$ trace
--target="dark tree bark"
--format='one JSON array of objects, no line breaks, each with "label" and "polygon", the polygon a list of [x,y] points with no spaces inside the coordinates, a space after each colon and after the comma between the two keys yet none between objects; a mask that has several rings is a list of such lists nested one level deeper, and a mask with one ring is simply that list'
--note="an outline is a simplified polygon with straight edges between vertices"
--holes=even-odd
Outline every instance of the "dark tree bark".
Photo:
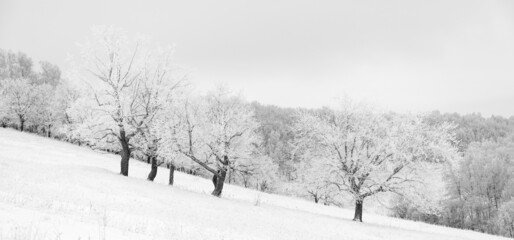
[{"label": "dark tree bark", "polygon": [[122,147],[122,150],[120,154],[121,156],[121,164],[120,162],[121,171],[120,173],[124,176],[128,176],[129,163],[130,155],[130,150],[127,137],[126,136],[125,132],[122,128],[120,131],[120,136],[119,140]]},{"label": "dark tree bark", "polygon": [[359,199],[357,201],[356,199],[355,212],[355,213],[353,221],[358,221],[362,222],[362,214],[363,200]]},{"label": "dark tree bark", "polygon": [[216,176],[213,176],[213,183],[215,186],[215,188],[211,194],[215,196],[220,197],[222,192],[225,179],[227,173],[226,172],[230,162],[229,161],[227,156],[224,156],[224,160],[220,160],[217,156],[217,160],[224,166],[217,171],[212,168],[206,163],[196,158],[193,153],[192,148],[192,144],[191,131],[189,131],[189,136],[190,134],[189,141],[190,151],[188,152],[182,152],[182,153],[193,161],[197,163],[204,168]]},{"label": "dark tree bark", "polygon": [[170,168],[169,179],[169,185],[173,185],[174,181],[174,176],[175,166],[174,164],[170,164],[169,170]]},{"label": "dark tree bark", "polygon": [[219,197],[221,196],[225,180],[226,175],[226,171],[222,169],[220,169],[218,174],[216,177],[216,182],[213,177],[213,182],[215,182],[215,189],[213,190],[212,195]]},{"label": "dark tree bark", "polygon": [[20,124],[20,131],[23,132],[24,131],[24,127],[25,119],[24,120],[23,116],[19,116]]},{"label": "dark tree bark", "polygon": [[47,137],[50,138],[51,138],[51,125],[49,125],[48,128]]},{"label": "dark tree bark", "polygon": [[148,176],[147,180],[152,181],[154,180],[157,174],[158,167],[156,158],[157,157],[154,156],[150,157],[151,165],[151,170]]},{"label": "dark tree bark", "polygon": [[[217,178],[218,178],[217,174],[214,174],[212,180],[214,186],[216,189],[217,183]],[[218,171],[218,175],[220,173],[219,169]]]}]

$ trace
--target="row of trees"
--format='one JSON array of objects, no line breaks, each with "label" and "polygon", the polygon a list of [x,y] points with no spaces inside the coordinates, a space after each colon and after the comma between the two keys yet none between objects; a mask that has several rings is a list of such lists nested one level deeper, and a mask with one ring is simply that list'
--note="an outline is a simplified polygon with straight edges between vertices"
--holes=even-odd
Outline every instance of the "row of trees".
[{"label": "row of trees", "polygon": [[[173,185],[175,169],[214,178],[215,185],[211,195],[221,196],[225,181],[247,187],[306,197],[323,204],[342,206],[350,199],[355,206],[354,220],[361,221],[364,200],[372,196],[384,197],[387,192],[396,194],[403,207],[395,210],[400,217],[419,219],[415,216],[436,216],[432,222],[458,227],[484,230],[470,223],[482,219],[494,219],[507,223],[510,212],[500,210],[509,205],[508,182],[511,177],[505,165],[513,163],[506,147],[510,140],[505,140],[511,121],[500,118],[492,118],[483,124],[477,114],[465,117],[435,113],[427,115],[415,115],[381,112],[364,105],[344,100],[338,109],[288,109],[248,102],[221,86],[206,94],[197,94],[192,91],[186,72],[173,62],[173,48],[164,48],[147,38],[130,38],[120,30],[111,27],[93,28],[92,36],[80,46],[80,52],[72,61],[72,70],[67,80],[60,77],[60,70],[52,64],[41,62],[39,71],[32,70],[32,60],[24,54],[2,51],[0,61],[1,114],[2,124],[36,132],[78,144],[120,154],[120,175],[129,176],[129,159],[134,158],[148,162],[150,166],[148,181],[155,178],[160,165],[169,167],[169,184]],[[427,186],[434,185],[434,175],[446,176],[448,196],[433,199],[429,208],[425,202],[431,194],[426,192]],[[477,188],[479,182],[484,183],[483,175],[489,177],[489,185]],[[493,143],[476,144],[472,142],[486,140]],[[478,199],[477,204],[470,206],[470,199]],[[472,168],[473,164],[487,168]]]},{"label": "row of trees", "polygon": [[187,167],[187,162],[198,164],[202,170],[215,176],[215,188],[211,194],[221,196],[225,180],[243,182],[245,186],[254,185],[261,188],[276,172],[266,172],[265,168],[272,164],[260,151],[260,139],[256,131],[258,125],[255,121],[251,107],[240,96],[232,94],[222,87],[204,95],[194,96],[189,89],[187,75],[172,62],[173,48],[162,48],[148,39],[141,38],[129,39],[120,30],[112,28],[98,28],[93,30],[93,35],[81,48],[81,55],[75,59],[76,66],[73,78],[79,80],[82,95],[70,109],[72,122],[69,135],[96,148],[109,149],[121,155],[121,175],[128,176],[129,170],[129,160],[131,156],[138,156],[147,160],[151,165],[151,170],[147,179],[153,180],[157,173],[158,165],[165,163],[170,169],[170,184],[173,183],[173,169]]},{"label": "row of trees", "polygon": [[[82,45],[81,55],[77,60],[75,78],[84,83],[76,113],[81,121],[77,121],[75,132],[90,145],[115,147],[121,156],[121,174],[127,176],[129,159],[134,151],[146,157],[153,167],[148,178],[153,179],[156,173],[158,162],[165,162],[173,169],[178,159],[191,161],[201,166],[202,170],[214,175],[215,186],[212,195],[221,196],[225,180],[237,178],[246,185],[256,181],[261,190],[269,187],[269,182],[276,174],[277,165],[291,174],[286,164],[276,164],[270,158],[271,153],[281,153],[269,142],[278,136],[259,134],[268,131],[256,121],[254,108],[239,96],[231,94],[223,86],[203,96],[193,96],[187,89],[187,76],[174,66],[171,57],[171,50],[153,46],[147,39],[128,39],[114,28],[103,28],[94,30],[92,39]],[[355,220],[362,221],[362,205],[365,198],[381,192],[398,191],[412,182],[419,162],[441,162],[453,157],[452,136],[447,125],[433,126],[424,123],[418,116],[378,113],[349,104],[338,110],[325,109],[321,111],[295,111],[296,118],[290,131],[291,141],[285,143],[289,147],[280,147],[290,153],[281,155],[299,160],[303,167],[298,174],[305,176],[328,176],[323,179],[300,179],[301,184],[308,188],[313,184],[351,194],[356,203]]]}]

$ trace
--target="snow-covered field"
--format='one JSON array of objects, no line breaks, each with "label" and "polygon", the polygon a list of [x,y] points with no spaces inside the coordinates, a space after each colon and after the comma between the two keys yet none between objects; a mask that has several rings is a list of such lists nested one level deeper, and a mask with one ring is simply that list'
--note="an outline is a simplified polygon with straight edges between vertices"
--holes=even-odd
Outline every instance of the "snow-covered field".
[{"label": "snow-covered field", "polygon": [[45,138],[8,129],[0,129],[0,240],[9,239],[109,239],[276,239],[395,239],[399,240],[426,239],[430,240],[459,239],[503,239],[494,236],[391,218],[367,213],[363,214],[365,223],[352,222],[353,210],[318,205],[304,200],[262,193],[226,184],[222,198],[211,197],[212,183],[208,180],[176,172],[174,187],[166,185],[168,174],[167,169],[161,168],[155,182],[145,181],[149,168],[147,164],[131,160],[128,178],[119,175],[119,156],[96,152],[92,150]]}]

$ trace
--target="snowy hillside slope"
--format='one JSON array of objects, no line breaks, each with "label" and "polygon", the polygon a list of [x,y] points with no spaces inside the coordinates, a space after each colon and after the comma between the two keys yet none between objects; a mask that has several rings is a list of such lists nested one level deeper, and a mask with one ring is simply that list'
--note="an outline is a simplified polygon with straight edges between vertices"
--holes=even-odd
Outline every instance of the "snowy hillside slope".
[{"label": "snowy hillside slope", "polygon": [[351,222],[352,210],[323,206],[300,199],[262,193],[226,184],[222,198],[211,197],[212,183],[208,180],[176,172],[175,180],[176,186],[167,186],[167,170],[161,167],[155,183],[145,180],[149,169],[147,164],[131,159],[128,179],[119,175],[119,156],[103,153],[57,141],[8,129],[0,129],[0,239],[145,239],[344,239],[427,239],[431,240],[460,239],[504,239],[479,233],[436,226],[365,213],[363,223]]}]

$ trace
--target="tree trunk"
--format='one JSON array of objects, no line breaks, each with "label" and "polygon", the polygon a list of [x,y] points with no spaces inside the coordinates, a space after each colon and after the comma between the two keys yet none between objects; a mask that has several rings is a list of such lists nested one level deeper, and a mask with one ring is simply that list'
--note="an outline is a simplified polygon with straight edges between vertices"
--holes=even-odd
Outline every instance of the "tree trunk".
[{"label": "tree trunk", "polygon": [[[215,188],[212,193],[212,195],[219,197],[221,196],[223,188],[226,175],[226,171],[222,169],[220,169],[218,175],[216,175]],[[214,178],[213,181],[214,183]]]},{"label": "tree trunk", "polygon": [[220,170],[217,171],[218,174],[214,174],[212,180],[214,186],[216,189],[217,183],[218,175],[220,172]]},{"label": "tree trunk", "polygon": [[120,131],[120,136],[119,140],[122,147],[121,156],[121,164],[120,162],[121,171],[120,173],[124,176],[128,176],[129,163],[130,153],[130,149],[128,143],[128,141],[126,137],[125,132],[122,128]]},{"label": "tree trunk", "polygon": [[169,179],[169,185],[173,185],[174,181],[174,176],[175,166],[174,164],[170,164],[169,170],[170,168]]},{"label": "tree trunk", "polygon": [[357,201],[356,199],[355,213],[353,221],[358,221],[362,222],[362,214],[363,200],[359,199]]},{"label": "tree trunk", "polygon": [[156,157],[154,156],[149,158],[151,158],[151,170],[148,176],[147,180],[152,181],[154,180],[157,174],[158,167]]},{"label": "tree trunk", "polygon": [[23,132],[24,131],[24,127],[25,119],[21,116],[19,117],[20,123],[20,131]]}]

